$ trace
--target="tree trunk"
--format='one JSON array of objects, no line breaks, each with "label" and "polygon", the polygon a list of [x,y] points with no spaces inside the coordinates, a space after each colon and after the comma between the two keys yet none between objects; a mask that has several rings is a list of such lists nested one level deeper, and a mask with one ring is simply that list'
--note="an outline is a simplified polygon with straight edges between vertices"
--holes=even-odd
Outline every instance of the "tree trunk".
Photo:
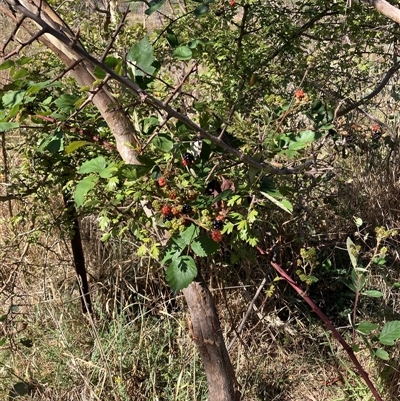
[{"label": "tree trunk", "polygon": [[[208,401],[238,401],[239,392],[235,397],[233,371],[220,326],[215,304],[210,292],[204,282],[200,279],[189,285],[183,292],[187,302],[191,319],[190,330],[204,365],[207,378],[209,393]],[[134,128],[130,120],[111,93],[110,89],[105,84],[91,99],[110,128],[116,140],[117,148],[123,160],[128,163],[138,164],[134,147],[137,143]],[[6,0],[13,9],[33,20],[46,32],[45,24],[68,36],[73,44],[80,43],[71,30],[51,7],[43,0]],[[71,72],[79,84],[92,87],[95,80],[93,73],[93,66],[88,59],[78,62],[82,58],[62,42],[54,36],[45,33],[38,38],[42,43],[53,51],[68,67],[72,67]],[[12,12],[8,15],[12,18]]]},{"label": "tree trunk", "polygon": [[214,301],[210,292],[203,280],[199,278],[182,291],[188,306],[191,319],[189,323],[189,330],[199,352],[203,363],[206,374],[209,393],[209,401],[231,401],[238,400],[240,395],[238,391],[235,396],[234,383],[234,374],[220,326],[220,324]]}]

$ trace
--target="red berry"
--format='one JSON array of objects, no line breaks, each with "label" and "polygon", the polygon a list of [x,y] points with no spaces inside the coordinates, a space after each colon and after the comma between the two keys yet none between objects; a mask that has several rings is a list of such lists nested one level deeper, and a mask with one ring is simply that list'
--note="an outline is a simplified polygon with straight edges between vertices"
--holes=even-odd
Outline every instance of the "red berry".
[{"label": "red berry", "polygon": [[378,124],[374,124],[371,128],[373,132],[377,132],[380,131],[380,128]]},{"label": "red berry", "polygon": [[302,89],[298,89],[297,91],[296,89],[295,96],[298,99],[303,99],[305,96],[305,94],[303,90]]},{"label": "red berry", "polygon": [[221,242],[223,238],[223,237],[220,230],[213,230],[211,236],[213,240],[213,241],[217,242]]},{"label": "red berry", "polygon": [[169,199],[174,200],[177,198],[177,195],[175,191],[170,191],[168,195],[169,197]]},{"label": "red berry", "polygon": [[164,205],[161,210],[161,213],[164,215],[169,215],[171,212],[171,208],[169,206],[165,205]]},{"label": "red berry", "polygon": [[229,0],[229,3],[231,7],[234,7],[236,5],[236,1],[234,0]]},{"label": "red berry", "polygon": [[158,183],[160,187],[164,187],[166,185],[166,181],[165,177],[161,177],[158,179]]}]

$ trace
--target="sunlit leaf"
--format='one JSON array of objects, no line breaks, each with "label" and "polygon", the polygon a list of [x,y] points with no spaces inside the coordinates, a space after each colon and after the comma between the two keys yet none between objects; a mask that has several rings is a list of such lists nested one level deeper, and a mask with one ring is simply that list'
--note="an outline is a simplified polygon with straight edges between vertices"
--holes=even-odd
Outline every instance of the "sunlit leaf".
[{"label": "sunlit leaf", "polygon": [[395,341],[397,341],[400,337],[400,321],[388,321],[384,326],[380,334],[379,338],[379,342],[384,345],[394,345]]},{"label": "sunlit leaf", "polygon": [[187,61],[191,59],[192,57],[192,53],[191,49],[187,46],[180,46],[174,50],[173,55],[176,58],[183,61]]},{"label": "sunlit leaf", "polygon": [[166,273],[166,278],[169,285],[171,289],[175,292],[187,287],[194,279],[197,275],[197,268],[195,262],[192,257],[188,256],[181,256],[173,260],[168,267]]}]

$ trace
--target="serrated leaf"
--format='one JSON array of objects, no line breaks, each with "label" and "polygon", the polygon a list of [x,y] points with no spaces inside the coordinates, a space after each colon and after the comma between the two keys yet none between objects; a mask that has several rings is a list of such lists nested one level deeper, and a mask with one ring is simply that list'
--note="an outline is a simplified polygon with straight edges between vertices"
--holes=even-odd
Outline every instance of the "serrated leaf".
[{"label": "serrated leaf", "polygon": [[186,246],[190,245],[192,241],[194,241],[199,234],[200,229],[199,228],[197,225],[193,224],[191,224],[187,229],[180,233],[179,237],[183,242]]},{"label": "serrated leaf", "polygon": [[388,353],[388,352],[382,349],[375,349],[374,352],[375,356],[383,360],[387,361],[391,358],[390,357]]},{"label": "serrated leaf", "polygon": [[85,195],[92,189],[93,189],[99,179],[95,176],[89,176],[87,177],[86,177],[77,184],[74,194],[74,199],[77,206],[80,207],[84,202]]},{"label": "serrated leaf", "polygon": [[383,297],[383,293],[381,291],[373,290],[367,290],[362,293],[362,294],[368,296],[375,298],[379,298]]},{"label": "serrated leaf", "polygon": [[40,152],[48,151],[54,154],[59,152],[63,150],[64,137],[62,132],[58,131],[58,132],[48,135],[40,144],[38,150]]},{"label": "serrated leaf", "polygon": [[149,41],[148,37],[146,36],[139,42],[133,45],[130,49],[126,57],[128,62],[129,67],[133,77],[144,77],[148,75],[152,76],[156,69],[152,65],[155,60],[153,53],[153,48]]},{"label": "serrated leaf", "polygon": [[204,257],[213,254],[219,250],[219,245],[208,236],[204,235],[201,236],[191,243],[191,247],[192,251],[197,255],[195,256]]},{"label": "serrated leaf", "polygon": [[159,134],[153,139],[152,143],[158,148],[164,152],[167,153],[171,151],[173,147],[173,142],[170,136],[166,134]]},{"label": "serrated leaf", "polygon": [[377,324],[365,321],[357,325],[357,330],[366,335],[370,334],[373,331],[377,328],[378,328],[378,326]]},{"label": "serrated leaf", "polygon": [[379,342],[384,345],[394,345],[395,341],[399,339],[400,337],[400,321],[390,321],[385,324],[380,334],[379,338]]},{"label": "serrated leaf", "polygon": [[0,122],[0,132],[5,132],[10,130],[15,129],[19,127],[19,123],[15,122]]},{"label": "serrated leaf", "polygon": [[197,269],[194,261],[192,257],[188,256],[181,256],[178,258],[173,260],[167,269],[166,274],[166,279],[172,291],[176,292],[186,287],[194,280],[197,275]]},{"label": "serrated leaf", "polygon": [[93,145],[93,143],[88,141],[81,140],[79,141],[75,141],[70,143],[65,149],[65,153],[69,154],[84,146],[89,145]]},{"label": "serrated leaf", "polygon": [[55,102],[56,106],[64,113],[68,113],[76,108],[75,104],[77,103],[80,98],[79,96],[71,95],[73,94],[69,94],[63,93]]},{"label": "serrated leaf", "polygon": [[304,148],[314,141],[315,139],[315,132],[311,130],[306,130],[300,132],[299,136],[295,138],[295,140],[290,142],[288,148],[288,149],[292,151],[296,151]]},{"label": "serrated leaf", "polygon": [[[115,164],[111,164],[104,169],[98,172],[101,178],[106,178],[106,179],[111,177],[117,170],[117,166]],[[114,181],[113,181],[114,183],[116,182]],[[111,184],[112,186],[112,183]]]},{"label": "serrated leaf", "polygon": [[247,219],[250,224],[254,222],[255,221],[256,221],[258,214],[258,213],[255,209],[251,210],[247,217]]},{"label": "serrated leaf", "polygon": [[173,53],[173,57],[177,58],[178,60],[187,61],[191,59],[192,57],[192,53],[191,49],[187,46],[180,46],[176,48]]},{"label": "serrated leaf", "polygon": [[107,163],[104,157],[103,156],[99,156],[95,158],[87,161],[82,164],[78,171],[81,174],[85,174],[92,173],[94,172],[99,173],[107,167]]},{"label": "serrated leaf", "polygon": [[17,90],[19,91],[14,91],[6,93],[2,98],[2,102],[4,107],[9,108],[11,108],[18,105],[22,103],[24,97],[26,92],[25,90]]}]

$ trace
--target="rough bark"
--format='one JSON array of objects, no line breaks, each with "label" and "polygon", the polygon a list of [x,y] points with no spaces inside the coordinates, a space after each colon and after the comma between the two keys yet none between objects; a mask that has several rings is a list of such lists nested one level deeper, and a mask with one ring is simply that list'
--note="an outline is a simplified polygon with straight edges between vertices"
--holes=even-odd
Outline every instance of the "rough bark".
[{"label": "rough bark", "polygon": [[[221,331],[214,301],[204,282],[196,281],[191,284],[183,291],[189,309],[191,320],[190,326],[194,341],[200,354],[206,372],[209,389],[209,401],[238,401],[234,389],[233,372],[224,340]],[[134,164],[138,163],[134,147],[136,143],[135,132],[132,124],[128,117],[120,108],[118,103],[114,98],[105,84],[94,96],[92,100],[111,130],[116,140],[118,151],[125,162]],[[71,72],[80,85],[92,85],[95,80],[93,76],[93,66],[88,59],[80,61],[81,57],[53,35],[45,33],[38,39],[54,52],[68,67],[72,67]],[[44,0],[5,0],[15,10],[30,18],[38,23],[38,16],[48,25],[67,35],[76,46],[77,40],[69,28]],[[46,31],[44,25],[39,24],[42,30]]]},{"label": "rough bark", "polygon": [[234,373],[222,333],[219,320],[214,301],[210,292],[203,280],[199,278],[183,291],[189,309],[191,320],[189,323],[189,329],[193,340],[200,354],[206,373],[209,392],[209,401],[231,401],[239,399],[240,393],[234,391]]}]

